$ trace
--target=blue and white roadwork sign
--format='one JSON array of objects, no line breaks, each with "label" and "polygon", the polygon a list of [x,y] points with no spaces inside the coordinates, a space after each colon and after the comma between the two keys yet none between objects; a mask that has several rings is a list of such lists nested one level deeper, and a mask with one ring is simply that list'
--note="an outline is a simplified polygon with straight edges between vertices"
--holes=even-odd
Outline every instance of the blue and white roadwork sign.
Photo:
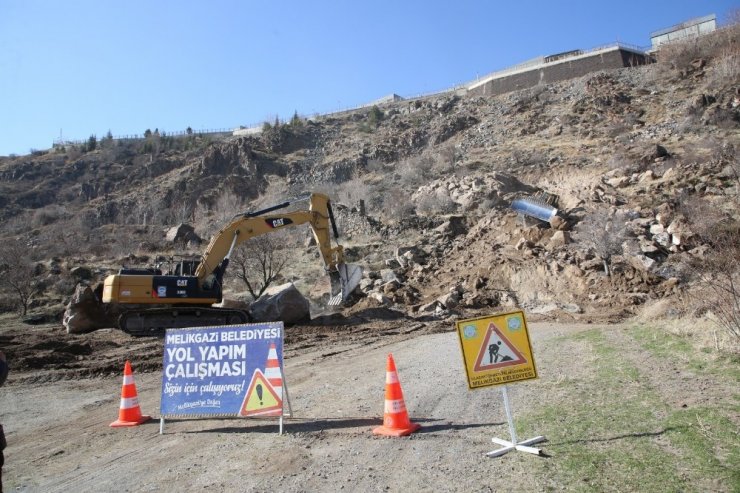
[{"label": "blue and white roadwork sign", "polygon": [[261,415],[280,415],[282,411],[283,326],[282,322],[167,330],[165,337],[161,404],[160,411],[163,416],[187,416],[210,415],[238,416]]}]

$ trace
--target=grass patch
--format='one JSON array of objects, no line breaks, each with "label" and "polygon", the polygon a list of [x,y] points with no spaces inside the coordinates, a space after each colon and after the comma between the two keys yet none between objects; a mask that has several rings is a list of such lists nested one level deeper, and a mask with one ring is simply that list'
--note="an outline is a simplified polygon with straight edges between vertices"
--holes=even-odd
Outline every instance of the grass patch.
[{"label": "grass patch", "polygon": [[720,483],[726,479],[726,485],[732,486],[732,491],[740,491],[740,468],[737,467],[740,462],[740,442],[737,428],[732,421],[715,409],[699,408],[701,409],[681,410],[670,414],[666,420],[669,426],[668,435],[672,442],[678,446],[684,451],[692,466],[691,474],[696,474],[706,478],[716,478]]},{"label": "grass patch", "polygon": [[653,355],[660,358],[674,360],[683,366],[692,370],[710,375],[717,375],[740,384],[740,355],[730,353],[726,354],[716,352],[708,348],[698,349],[692,344],[689,338],[648,326],[631,327],[628,332],[642,347]]},{"label": "grass patch", "polygon": [[[556,342],[567,355],[569,345],[586,346],[593,357],[570,362],[580,371],[573,371],[566,385],[556,381],[542,382],[540,400],[545,404],[517,416],[517,430],[522,438],[543,434],[549,441],[542,447],[552,458],[531,463],[533,473],[546,479],[552,490],[585,491],[739,491],[740,477],[734,465],[740,463],[738,433],[732,422],[724,413],[729,409],[671,409],[661,398],[641,372],[649,372],[651,368],[637,368],[622,356],[622,348],[607,339],[601,329],[595,329],[560,338]],[[646,344],[666,358],[685,358],[693,354],[689,346],[679,339],[665,343],[645,335]]]},{"label": "grass patch", "polygon": [[637,326],[629,329],[628,332],[632,337],[640,343],[643,348],[648,350],[656,356],[664,358],[674,358],[678,355],[689,357],[694,353],[695,349],[686,338],[664,331],[660,331],[648,326]]}]

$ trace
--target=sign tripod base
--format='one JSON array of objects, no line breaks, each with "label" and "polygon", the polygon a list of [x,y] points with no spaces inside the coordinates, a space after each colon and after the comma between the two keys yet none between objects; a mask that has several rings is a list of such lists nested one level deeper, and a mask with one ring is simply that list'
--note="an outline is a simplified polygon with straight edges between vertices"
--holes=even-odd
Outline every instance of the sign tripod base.
[{"label": "sign tripod base", "polygon": [[509,429],[511,436],[511,441],[509,441],[493,437],[492,442],[503,446],[485,454],[489,457],[499,457],[513,450],[516,450],[529,453],[536,455],[542,455],[541,449],[528,446],[546,440],[545,436],[539,436],[519,442],[517,438],[507,391],[507,386],[503,385],[502,390],[504,403]]}]

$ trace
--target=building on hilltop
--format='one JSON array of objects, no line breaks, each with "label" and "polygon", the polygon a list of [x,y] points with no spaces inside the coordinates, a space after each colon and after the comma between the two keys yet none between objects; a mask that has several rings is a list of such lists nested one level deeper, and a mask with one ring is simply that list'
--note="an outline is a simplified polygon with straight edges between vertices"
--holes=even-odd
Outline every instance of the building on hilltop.
[{"label": "building on hilltop", "polygon": [[706,16],[689,20],[671,27],[651,33],[652,50],[656,50],[660,45],[671,42],[681,40],[692,37],[696,37],[707,34],[716,30],[716,14],[711,14]]},{"label": "building on hilltop", "polygon": [[392,93],[362,106],[372,106],[379,105],[396,102],[402,101],[406,99],[394,93]]}]

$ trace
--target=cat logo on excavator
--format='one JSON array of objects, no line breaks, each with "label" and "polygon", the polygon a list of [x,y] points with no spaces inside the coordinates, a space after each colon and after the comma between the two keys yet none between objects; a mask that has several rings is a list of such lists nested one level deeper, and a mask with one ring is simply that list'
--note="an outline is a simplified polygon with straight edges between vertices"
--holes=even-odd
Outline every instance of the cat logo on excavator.
[{"label": "cat logo on excavator", "polygon": [[272,228],[278,228],[293,224],[293,221],[289,218],[283,217],[274,218],[266,219],[265,221],[268,226]]}]

